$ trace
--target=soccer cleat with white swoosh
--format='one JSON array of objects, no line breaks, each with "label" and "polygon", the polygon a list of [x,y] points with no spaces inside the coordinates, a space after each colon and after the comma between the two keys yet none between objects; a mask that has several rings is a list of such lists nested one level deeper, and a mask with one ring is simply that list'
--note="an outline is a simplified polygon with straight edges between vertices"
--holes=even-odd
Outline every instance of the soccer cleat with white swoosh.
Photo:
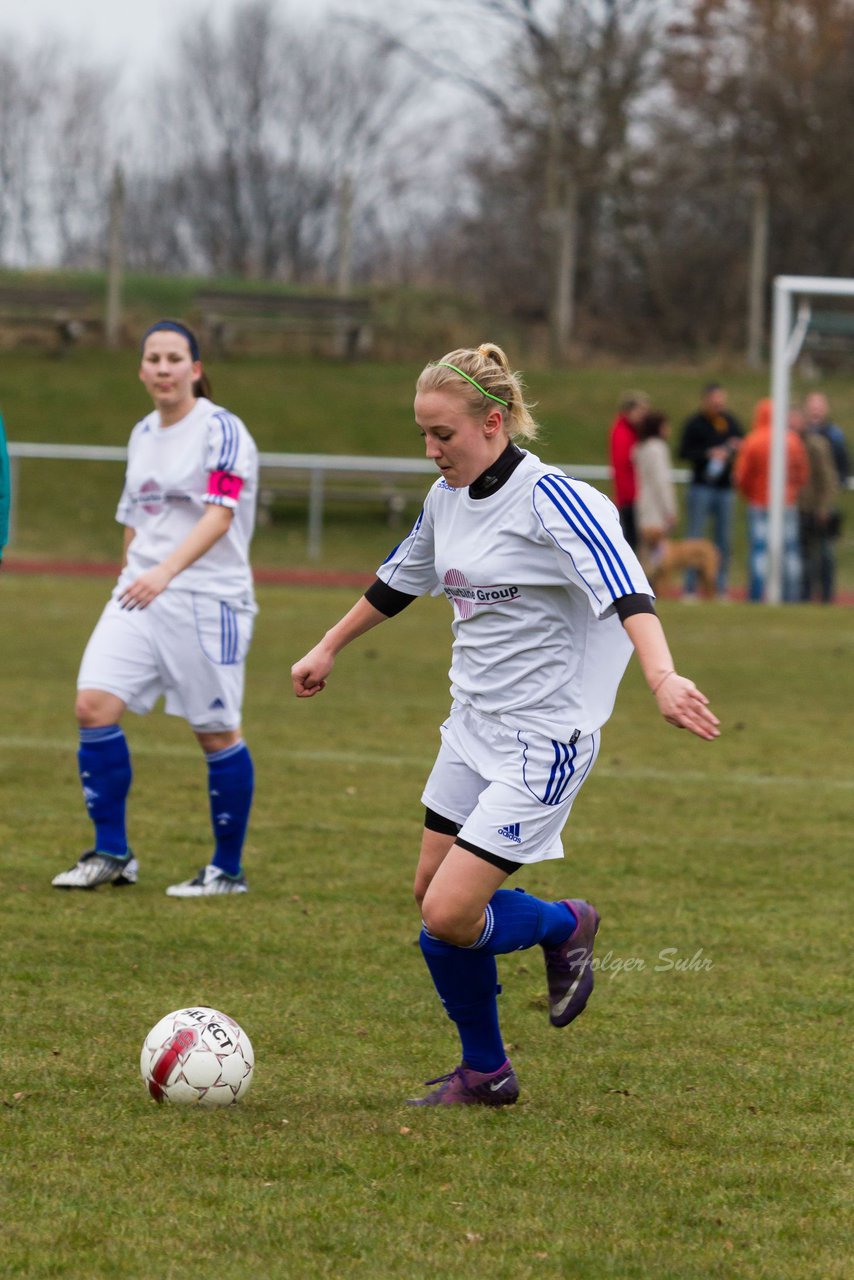
[{"label": "soccer cleat with white swoosh", "polygon": [[576,918],[576,927],[565,942],[554,948],[544,948],[549,997],[550,1022],[557,1027],[566,1026],[584,1010],[594,986],[592,964],[594,940],[598,931],[600,919],[598,912],[584,900],[563,900]]},{"label": "soccer cleat with white swoosh", "polygon": [[439,1084],[439,1088],[421,1098],[408,1100],[408,1105],[421,1106],[446,1105],[482,1105],[494,1107],[512,1105],[517,1101],[519,1094],[518,1080],[508,1059],[497,1071],[489,1073],[474,1071],[464,1062],[450,1073],[425,1082],[429,1085]]}]

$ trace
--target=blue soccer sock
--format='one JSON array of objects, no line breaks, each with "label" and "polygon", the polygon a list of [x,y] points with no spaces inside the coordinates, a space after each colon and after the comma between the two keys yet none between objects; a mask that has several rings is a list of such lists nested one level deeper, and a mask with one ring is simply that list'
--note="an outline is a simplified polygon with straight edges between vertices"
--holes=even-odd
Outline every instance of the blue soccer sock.
[{"label": "blue soccer sock", "polygon": [[463,1061],[474,1070],[482,1072],[496,1071],[507,1061],[498,1021],[497,996],[499,991],[495,958],[485,951],[457,947],[434,937],[422,928],[419,943],[436,989],[448,1015],[456,1025],[461,1039]]},{"label": "blue soccer sock", "polygon": [[132,780],[132,771],[129,751],[122,728],[118,725],[94,728],[81,728],[78,752],[78,766],[86,807],[95,827],[95,848],[100,852],[122,857],[128,854],[126,827],[126,802]]},{"label": "blue soccer sock", "polygon": [[251,755],[243,740],[220,751],[207,755],[211,819],[216,845],[211,863],[229,876],[240,875],[242,850],[247,828],[254,790],[254,770]]},{"label": "blue soccer sock", "polygon": [[483,931],[472,947],[493,955],[527,949],[538,943],[548,947],[558,946],[567,939],[577,926],[576,916],[564,901],[551,902],[539,899],[519,889],[496,891],[485,910],[486,919]]},{"label": "blue soccer sock", "polygon": [[578,920],[565,902],[548,902],[518,890],[497,890],[487,906],[485,924],[479,939],[469,947],[458,947],[434,937],[423,928],[419,943],[438,993],[448,1015],[457,1026],[461,1041],[464,1061],[475,1070],[485,1072],[497,1071],[507,1059],[498,1022],[497,998],[498,993],[496,955],[528,948],[539,943],[551,948],[565,941],[575,929]]}]

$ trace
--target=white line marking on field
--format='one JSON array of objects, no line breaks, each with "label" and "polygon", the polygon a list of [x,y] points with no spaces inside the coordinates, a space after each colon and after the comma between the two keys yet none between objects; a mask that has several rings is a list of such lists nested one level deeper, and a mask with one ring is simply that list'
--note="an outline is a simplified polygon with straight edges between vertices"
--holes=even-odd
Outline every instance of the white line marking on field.
[{"label": "white line marking on field", "polygon": [[[592,776],[631,781],[661,782],[669,786],[680,784],[695,784],[712,787],[730,786],[801,788],[813,790],[854,790],[854,779],[760,774],[743,771],[733,772],[718,776],[706,771],[697,771],[611,766],[599,763]],[[375,753],[364,750],[356,752],[296,748],[266,748],[261,758],[276,761],[309,761],[373,767],[377,765],[429,769],[435,756]],[[75,752],[75,739],[45,738],[5,735],[0,737],[0,750]],[[154,744],[131,741],[132,755],[198,759],[201,754],[197,746],[174,744]]]}]

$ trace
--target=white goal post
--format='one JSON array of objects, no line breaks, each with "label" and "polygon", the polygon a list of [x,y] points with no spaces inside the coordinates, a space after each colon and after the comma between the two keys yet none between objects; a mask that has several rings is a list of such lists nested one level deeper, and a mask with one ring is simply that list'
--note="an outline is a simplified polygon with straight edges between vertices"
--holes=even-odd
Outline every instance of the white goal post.
[{"label": "white goal post", "polygon": [[[790,397],[790,370],[797,358],[809,323],[809,296],[854,296],[854,279],[799,276],[777,276],[774,281],[771,392],[773,406],[769,490],[769,556],[766,603],[781,604],[783,593],[783,536],[786,470],[786,442]],[[793,326],[793,300],[797,296],[801,301],[798,318]]]}]

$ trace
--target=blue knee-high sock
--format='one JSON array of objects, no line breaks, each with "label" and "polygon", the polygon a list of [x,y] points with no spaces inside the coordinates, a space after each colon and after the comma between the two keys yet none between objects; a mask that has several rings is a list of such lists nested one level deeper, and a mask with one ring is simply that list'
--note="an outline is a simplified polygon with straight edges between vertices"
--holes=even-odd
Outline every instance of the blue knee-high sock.
[{"label": "blue knee-high sock", "polygon": [[449,1017],[456,1023],[462,1044],[464,1061],[475,1070],[487,1072],[499,1070],[506,1058],[498,1021],[497,1000],[498,988],[495,955],[528,948],[539,943],[551,948],[566,940],[575,929],[577,922],[575,915],[565,903],[541,900],[518,890],[497,890],[487,907],[485,924],[479,939],[471,947],[458,947],[434,937],[425,929],[421,932],[420,945],[438,993]]},{"label": "blue knee-high sock", "polygon": [[554,947],[565,941],[576,928],[577,921],[574,913],[563,901],[551,902],[539,899],[519,889],[496,891],[485,910],[486,919],[482,934],[473,945],[473,949],[481,950],[493,955],[527,949],[538,943],[548,947]]},{"label": "blue knee-high sock", "polygon": [[78,752],[78,766],[86,807],[95,827],[95,848],[100,852],[122,857],[128,854],[126,827],[126,802],[132,779],[132,771],[129,751],[123,731],[118,724],[99,728],[81,728]]},{"label": "blue knee-high sock", "polygon": [[251,756],[245,742],[241,741],[232,746],[207,756],[211,819],[216,845],[211,863],[229,876],[240,875],[242,850],[248,823],[254,788],[254,770]]},{"label": "blue knee-high sock", "polygon": [[498,990],[496,962],[494,956],[483,951],[457,947],[434,937],[422,928],[419,943],[436,989],[448,1015],[456,1025],[461,1039],[463,1061],[474,1070],[482,1072],[496,1071],[505,1063],[506,1055],[498,1022],[497,999]]}]

